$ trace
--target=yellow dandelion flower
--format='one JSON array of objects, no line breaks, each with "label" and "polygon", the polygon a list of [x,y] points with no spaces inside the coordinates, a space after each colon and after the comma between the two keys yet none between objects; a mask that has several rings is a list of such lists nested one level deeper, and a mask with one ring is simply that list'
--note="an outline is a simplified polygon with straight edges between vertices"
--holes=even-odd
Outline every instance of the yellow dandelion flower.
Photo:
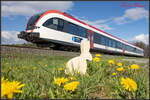
[{"label": "yellow dandelion flower", "polygon": [[40,60],[38,63],[39,64],[41,64]]},{"label": "yellow dandelion flower", "polygon": [[65,69],[63,68],[58,68],[59,71],[60,69],[60,71]]},{"label": "yellow dandelion flower", "polygon": [[113,77],[114,76],[118,74],[115,72],[112,73]]},{"label": "yellow dandelion flower", "polygon": [[101,57],[101,55],[100,54],[96,54],[96,57]]},{"label": "yellow dandelion flower", "polygon": [[22,66],[23,69],[26,69],[28,67],[26,66]]},{"label": "yellow dandelion flower", "polygon": [[45,64],[45,67],[47,67],[47,64]]},{"label": "yellow dandelion flower", "polygon": [[121,67],[122,65],[122,63],[118,62],[120,63],[116,63],[118,64],[116,65]]},{"label": "yellow dandelion flower", "polygon": [[102,63],[98,64],[100,66],[103,64],[100,64]]},{"label": "yellow dandelion flower", "polygon": [[131,69],[136,69],[134,70],[139,69],[139,66],[135,64],[132,64],[131,67]]},{"label": "yellow dandelion flower", "polygon": [[112,60],[108,60],[109,65],[110,64],[114,64],[114,61]]},{"label": "yellow dandelion flower", "polygon": [[12,69],[10,65],[9,69],[11,70]]},{"label": "yellow dandelion flower", "polygon": [[36,68],[38,67],[33,67],[34,70],[38,69]]},{"label": "yellow dandelion flower", "polygon": [[67,62],[65,62],[64,64],[66,67]]},{"label": "yellow dandelion flower", "polygon": [[131,91],[131,90],[136,91],[137,89],[137,85],[135,81],[129,78],[121,78],[121,82],[120,82],[126,90]]},{"label": "yellow dandelion flower", "polygon": [[89,79],[90,76],[87,72],[86,77],[88,77]]},{"label": "yellow dandelion flower", "polygon": [[7,65],[9,63],[4,63]]},{"label": "yellow dandelion flower", "polygon": [[57,84],[59,86],[64,83],[68,81],[68,79],[66,78],[57,78],[55,79],[54,80],[54,84]]},{"label": "yellow dandelion flower", "polygon": [[4,80],[4,78],[0,79],[2,80],[1,83],[1,95],[2,97],[6,96],[11,99],[12,97],[13,99],[13,93],[23,93],[22,89],[21,91],[20,89],[26,84],[19,84],[22,82],[14,81],[11,82],[7,80]]},{"label": "yellow dandelion flower", "polygon": [[67,91],[75,91],[75,90],[79,84],[79,82],[78,81],[75,81],[68,83],[64,85],[64,89]]},{"label": "yellow dandelion flower", "polygon": [[4,77],[1,78],[1,83],[9,82],[8,81],[8,79],[4,79]]},{"label": "yellow dandelion flower", "polygon": [[92,59],[96,62],[99,62],[100,60],[100,58],[96,57]]},{"label": "yellow dandelion flower", "polygon": [[74,77],[70,77],[70,80],[76,80],[76,78]]},{"label": "yellow dandelion flower", "polygon": [[119,71],[123,71],[125,69],[122,67],[120,67],[115,70]]}]

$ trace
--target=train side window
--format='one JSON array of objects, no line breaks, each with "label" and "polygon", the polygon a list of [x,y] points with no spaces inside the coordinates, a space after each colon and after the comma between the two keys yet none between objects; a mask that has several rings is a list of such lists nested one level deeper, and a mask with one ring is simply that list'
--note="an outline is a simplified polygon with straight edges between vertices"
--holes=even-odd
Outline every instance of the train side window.
[{"label": "train side window", "polygon": [[117,47],[118,49],[122,49],[122,43],[121,42],[117,42]]},{"label": "train side window", "polygon": [[132,46],[131,48],[131,52],[134,52],[134,48]]},{"label": "train side window", "polygon": [[78,28],[79,36],[84,37],[86,37],[86,29],[80,26],[78,26]]},{"label": "train side window", "polygon": [[144,51],[138,50],[140,54],[143,54],[143,52]]},{"label": "train side window", "polygon": [[59,26],[63,26],[64,25],[64,21],[61,19],[59,19]]},{"label": "train side window", "polygon": [[111,38],[111,47],[113,47],[113,40]]},{"label": "train side window", "polygon": [[77,26],[75,24],[69,23],[69,32],[72,34],[76,35],[77,33]]},{"label": "train side window", "polygon": [[133,52],[133,47],[132,47],[128,45],[126,45],[126,50],[130,52]]},{"label": "train side window", "polygon": [[105,39],[106,45],[107,47],[109,42],[107,37]]},{"label": "train side window", "polygon": [[132,47],[130,45],[129,47],[129,51],[131,52],[132,51]]},{"label": "train side window", "polygon": [[83,37],[87,38],[86,37],[86,35],[87,31],[84,27],[83,30]]},{"label": "train side window", "polygon": [[131,51],[131,47],[129,45],[129,51]]},{"label": "train side window", "polygon": [[137,53],[141,53],[141,51],[137,49]]},{"label": "train side window", "polygon": [[120,46],[120,42],[117,42],[117,48],[120,49],[121,47]]},{"label": "train side window", "polygon": [[125,45],[125,50],[127,50],[127,45]]},{"label": "train side window", "polygon": [[65,22],[61,19],[58,20],[58,25],[57,30],[58,30],[62,31],[63,29],[64,23]]},{"label": "train side window", "polygon": [[101,45],[101,36],[102,35],[98,34],[98,41],[97,39],[99,45],[100,43]]},{"label": "train side window", "polygon": [[129,51],[128,50],[128,48],[126,44],[125,46],[125,50]]},{"label": "train side window", "polygon": [[119,42],[117,42],[117,48],[119,48]]},{"label": "train side window", "polygon": [[85,28],[83,28],[83,34],[85,35],[82,35],[86,38],[87,29]]},{"label": "train side window", "polygon": [[103,35],[101,38],[101,44],[104,45],[105,45],[105,37]]},{"label": "train side window", "polygon": [[107,45],[107,38],[105,38],[105,45]]},{"label": "train side window", "polygon": [[106,46],[109,46],[109,40],[106,36],[105,41]]},{"label": "train side window", "polygon": [[111,41],[113,40],[109,39],[109,47],[111,47]]},{"label": "train side window", "polygon": [[112,47],[115,48],[116,46],[115,40],[112,40]]},{"label": "train side window", "polygon": [[138,49],[136,49],[136,53],[138,53],[142,54],[144,52]]},{"label": "train side window", "polygon": [[128,46],[129,48],[130,53],[132,51],[132,47],[131,46]]},{"label": "train side window", "polygon": [[125,47],[128,52],[129,50],[129,46],[127,44],[126,47]]},{"label": "train side window", "polygon": [[53,18],[53,24],[58,25],[58,19],[57,18]]},{"label": "train side window", "polygon": [[119,42],[117,41],[116,49],[117,47],[119,50]]},{"label": "train side window", "polygon": [[107,46],[109,46],[109,38],[107,38]]},{"label": "train side window", "polygon": [[128,51],[130,51],[130,46],[128,46]]},{"label": "train side window", "polygon": [[94,33],[94,43],[101,44],[101,35],[95,32]]},{"label": "train side window", "polygon": [[135,47],[133,51],[136,52],[136,48]]},{"label": "train side window", "polygon": [[120,49],[124,48],[123,47],[123,45],[120,41]]},{"label": "train side window", "polygon": [[82,29],[79,25],[78,27],[78,35],[81,36],[82,36]]},{"label": "train side window", "polygon": [[66,21],[64,20],[63,32],[65,32],[69,33],[69,25],[68,21]]},{"label": "train side window", "polygon": [[94,32],[94,43],[98,43],[97,40],[97,35],[98,37],[97,33]]}]

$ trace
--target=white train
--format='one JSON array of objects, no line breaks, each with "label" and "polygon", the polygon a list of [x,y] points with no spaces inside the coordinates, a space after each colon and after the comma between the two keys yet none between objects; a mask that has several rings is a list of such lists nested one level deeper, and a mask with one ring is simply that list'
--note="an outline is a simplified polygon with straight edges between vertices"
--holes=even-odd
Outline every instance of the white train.
[{"label": "white train", "polygon": [[38,47],[39,46],[60,47],[64,47],[64,49],[72,49],[73,47],[73,50],[78,49],[78,48],[80,45],[80,41],[85,38],[89,39],[90,43],[90,46],[92,50],[100,50],[104,52],[117,53],[128,55],[137,56],[143,56],[143,49],[140,48],[136,46],[109,34],[101,30],[94,27],[79,20],[66,13],[55,10],[50,10],[43,13],[37,14],[32,16],[29,20],[26,27],[26,31],[23,31],[18,34],[18,38],[20,38],[24,39],[33,43],[36,43]]}]

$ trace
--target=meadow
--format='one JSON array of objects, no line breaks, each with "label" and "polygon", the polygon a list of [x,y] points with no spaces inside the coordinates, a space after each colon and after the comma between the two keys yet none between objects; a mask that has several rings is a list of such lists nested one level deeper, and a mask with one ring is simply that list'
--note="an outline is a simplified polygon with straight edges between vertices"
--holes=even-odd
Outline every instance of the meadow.
[{"label": "meadow", "polygon": [[88,61],[87,74],[82,76],[77,73],[72,76],[64,73],[66,63],[71,57],[60,56],[36,55],[27,54],[23,53],[7,54],[2,53],[1,58],[1,93],[2,98],[9,98],[30,99],[34,98],[39,99],[45,98],[43,99],[70,98],[84,98],[115,99],[113,98],[122,99],[149,99],[149,66],[142,63],[141,64],[137,64],[134,62],[123,61],[124,56],[112,57],[104,57],[99,54],[95,55],[92,61]]}]

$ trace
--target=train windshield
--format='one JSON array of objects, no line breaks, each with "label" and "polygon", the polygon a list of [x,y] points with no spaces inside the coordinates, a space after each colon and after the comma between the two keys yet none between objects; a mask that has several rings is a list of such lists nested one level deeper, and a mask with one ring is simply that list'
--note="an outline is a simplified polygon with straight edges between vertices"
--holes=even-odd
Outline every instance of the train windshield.
[{"label": "train windshield", "polygon": [[31,17],[28,22],[27,25],[27,30],[29,30],[34,29],[34,25],[39,18],[43,13],[39,13],[41,14],[37,14],[32,16]]}]

